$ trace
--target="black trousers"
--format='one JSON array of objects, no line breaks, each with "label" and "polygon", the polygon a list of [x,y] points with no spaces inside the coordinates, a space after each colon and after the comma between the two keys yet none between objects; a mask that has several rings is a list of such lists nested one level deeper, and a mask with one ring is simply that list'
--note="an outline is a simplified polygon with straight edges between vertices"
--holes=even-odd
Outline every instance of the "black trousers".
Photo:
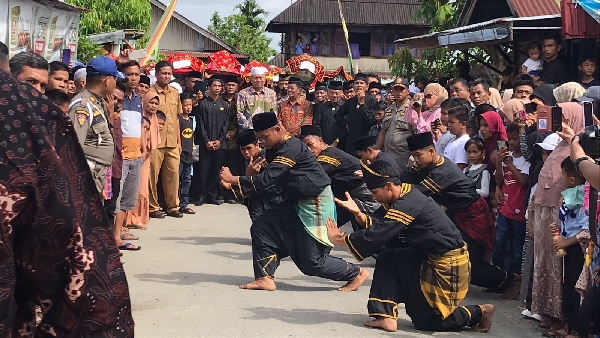
[{"label": "black trousers", "polygon": [[217,200],[220,184],[220,179],[219,179],[221,167],[223,159],[224,151],[222,150],[211,151],[200,148],[200,169],[199,196],[204,196],[208,202]]},{"label": "black trousers", "polygon": [[482,313],[481,309],[478,305],[460,306],[449,316],[445,320],[431,307],[423,295],[420,285],[420,268],[426,256],[411,247],[404,248],[386,249],[379,253],[377,259],[367,307],[370,317],[384,317],[398,319],[398,303],[404,303],[407,314],[415,327],[420,330],[431,331],[457,331],[466,326],[476,326],[481,319]]},{"label": "black trousers", "polygon": [[579,309],[581,300],[581,296],[575,289],[576,283],[582,271],[585,259],[584,255],[579,243],[578,243],[565,248],[567,255],[563,257],[564,272],[564,280],[562,284],[562,307],[564,316],[569,327],[573,329],[578,333],[583,333],[579,325]]},{"label": "black trousers", "polygon": [[200,190],[201,172],[201,162],[199,161],[197,162],[193,162],[192,167],[192,176],[191,185],[189,193],[189,196],[190,202],[194,202],[198,200]]},{"label": "black trousers", "polygon": [[315,239],[306,231],[293,206],[288,203],[282,206],[264,211],[253,223],[251,227],[252,248],[254,264],[254,274],[256,279],[267,277],[273,277],[281,259],[289,256],[304,275],[316,276],[332,280],[349,281],[355,279],[359,272],[359,267],[342,259],[329,255],[330,248],[322,244]]},{"label": "black trousers", "polygon": [[482,287],[499,292],[503,292],[514,282],[515,278],[514,274],[506,271],[496,266],[490,264],[484,260],[485,249],[478,243],[464,232],[460,231],[464,241],[467,245],[471,264],[471,279],[470,284]]},{"label": "black trousers", "polygon": [[[244,157],[238,149],[227,149],[223,150],[224,154],[222,164],[223,167],[228,167],[234,176],[245,176]],[[231,190],[220,189],[223,191],[223,197],[227,200],[235,200],[235,196],[233,194]]]},{"label": "black trousers", "polygon": [[104,201],[104,207],[108,217],[111,224],[111,228],[115,227],[114,226],[116,205],[117,200],[120,194],[120,178],[116,178],[112,177],[111,179],[112,191],[112,196],[110,200]]}]

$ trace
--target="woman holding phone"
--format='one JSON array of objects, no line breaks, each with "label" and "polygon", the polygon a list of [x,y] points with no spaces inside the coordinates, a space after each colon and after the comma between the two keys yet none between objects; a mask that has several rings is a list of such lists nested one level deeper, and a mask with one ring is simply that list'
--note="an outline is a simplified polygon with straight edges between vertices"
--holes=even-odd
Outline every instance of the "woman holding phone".
[{"label": "woman holding phone", "polygon": [[[494,174],[496,167],[496,159],[498,155],[498,150],[502,147],[506,147],[506,143],[508,140],[507,134],[503,122],[502,117],[495,111],[489,111],[479,116],[479,127],[481,135],[484,141],[487,157],[486,155],[485,163],[490,173]],[[493,174],[490,182],[490,191],[495,191],[496,185]],[[497,201],[493,200],[490,202],[497,206]]]}]

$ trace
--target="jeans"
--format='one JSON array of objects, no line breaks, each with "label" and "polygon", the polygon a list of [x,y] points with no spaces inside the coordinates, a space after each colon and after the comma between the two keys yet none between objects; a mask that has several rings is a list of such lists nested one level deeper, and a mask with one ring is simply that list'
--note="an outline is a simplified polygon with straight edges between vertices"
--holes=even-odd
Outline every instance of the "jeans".
[{"label": "jeans", "polygon": [[[503,269],[516,274],[520,274],[521,272],[522,257],[523,247],[525,242],[526,226],[525,222],[518,221],[507,218],[500,213],[498,213],[496,223],[496,238],[492,260],[495,265]],[[510,241],[511,245],[510,251],[507,255],[507,246]]]},{"label": "jeans", "polygon": [[192,163],[186,163],[182,161],[180,163],[179,172],[180,184],[179,188],[180,210],[187,208],[189,201],[189,192],[191,185],[191,177]]}]

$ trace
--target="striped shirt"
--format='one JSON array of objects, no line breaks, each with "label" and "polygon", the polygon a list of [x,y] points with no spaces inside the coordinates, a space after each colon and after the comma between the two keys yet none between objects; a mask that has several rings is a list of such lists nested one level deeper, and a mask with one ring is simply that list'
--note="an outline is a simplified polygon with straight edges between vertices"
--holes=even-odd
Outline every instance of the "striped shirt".
[{"label": "striped shirt", "polygon": [[121,126],[123,141],[123,159],[128,160],[132,160],[142,157],[141,148],[141,136],[143,119],[142,114],[142,102],[140,97],[134,92],[131,97],[125,96],[123,102],[123,107],[121,113]]}]

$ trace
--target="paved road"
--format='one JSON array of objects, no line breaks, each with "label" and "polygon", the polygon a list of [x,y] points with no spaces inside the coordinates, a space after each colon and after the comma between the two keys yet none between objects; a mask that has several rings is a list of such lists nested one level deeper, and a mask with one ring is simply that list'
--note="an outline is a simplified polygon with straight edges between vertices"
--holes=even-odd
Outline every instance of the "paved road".
[{"label": "paved road", "polygon": [[[302,275],[289,259],[283,260],[276,274],[278,290],[274,292],[239,290],[237,286],[252,280],[252,263],[249,233],[250,222],[245,207],[240,205],[205,206],[194,207],[198,214],[179,219],[152,220],[148,230],[132,232],[142,238],[137,244],[143,246],[141,251],[124,253],[123,259],[130,289],[137,337],[374,337],[386,336],[405,337],[457,336],[474,337],[540,337],[539,331],[533,321],[522,319],[518,302],[501,300],[499,296],[483,293],[475,288],[471,289],[464,305],[490,302],[496,305],[495,321],[489,334],[480,334],[466,331],[458,333],[428,333],[414,330],[404,311],[400,309],[399,331],[393,334],[365,328],[361,324],[369,319],[366,315],[366,304],[369,292],[370,278],[357,292],[347,293],[335,291],[342,283]],[[333,251],[335,255],[353,261],[352,256],[345,249],[336,247]],[[372,274],[375,261],[369,258],[360,264]]]}]

